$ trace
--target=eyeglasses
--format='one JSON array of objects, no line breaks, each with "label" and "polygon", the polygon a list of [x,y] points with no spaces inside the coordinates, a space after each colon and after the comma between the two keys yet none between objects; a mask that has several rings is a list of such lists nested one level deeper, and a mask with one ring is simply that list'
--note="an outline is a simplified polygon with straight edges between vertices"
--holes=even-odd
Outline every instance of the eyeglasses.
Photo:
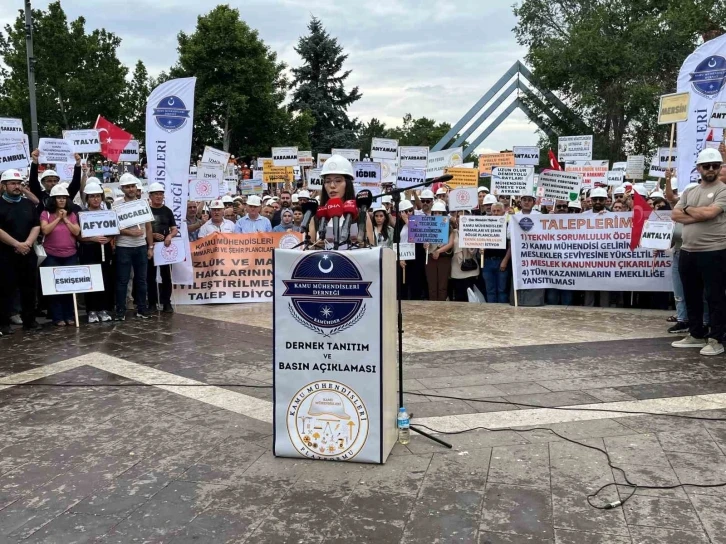
[{"label": "eyeglasses", "polygon": [[622,199],[624,198],[624,194],[615,194],[614,197],[616,199]]},{"label": "eyeglasses", "polygon": [[700,165],[703,169],[707,171],[710,170],[720,170],[721,167],[721,163],[706,163]]},{"label": "eyeglasses", "polygon": [[336,179],[329,179],[331,180],[326,180],[324,181],[324,185],[331,185],[340,184],[344,184],[347,182],[343,179],[344,180]]},{"label": "eyeglasses", "polygon": [[401,213],[410,214],[414,213],[413,212],[413,210],[402,210]]},{"label": "eyeglasses", "polygon": [[421,202],[424,203],[432,203],[433,201],[433,199],[421,199]]}]

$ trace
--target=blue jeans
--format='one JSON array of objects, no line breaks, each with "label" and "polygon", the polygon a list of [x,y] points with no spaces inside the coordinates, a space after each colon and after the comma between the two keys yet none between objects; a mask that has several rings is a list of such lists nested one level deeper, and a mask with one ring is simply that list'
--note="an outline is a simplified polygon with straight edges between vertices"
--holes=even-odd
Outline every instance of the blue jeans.
[{"label": "blue jeans", "polygon": [[126,301],[128,285],[132,268],[134,272],[133,284],[134,286],[134,296],[138,311],[142,312],[146,312],[147,308],[147,268],[148,264],[147,249],[146,245],[138,247],[117,247],[115,256],[116,268],[116,310],[117,314],[125,314],[126,310]]},{"label": "blue jeans", "polygon": [[[50,317],[53,323],[64,321],[75,321],[75,316],[73,304],[73,295],[54,295],[48,297],[48,302]],[[56,257],[48,254],[41,267],[71,266],[78,264],[78,256],[75,254],[69,257]]]},{"label": "blue jeans", "polygon": [[[680,260],[680,249],[674,251],[673,257],[672,278],[674,295],[678,322],[684,323],[688,321],[688,316],[684,293],[683,284],[680,275],[680,268],[679,264]],[[709,314],[708,305],[704,297],[704,310],[703,323],[707,325],[709,324]]]},{"label": "blue jeans", "polygon": [[569,290],[557,289],[552,288],[550,289],[546,289],[545,296],[547,306],[548,305],[561,305],[568,306],[572,305],[574,291]]},{"label": "blue jeans", "polygon": [[486,298],[488,303],[509,303],[508,283],[509,271],[500,272],[500,267],[502,260],[501,258],[491,258],[484,258],[484,267],[482,270],[482,276],[485,282],[486,292]]}]

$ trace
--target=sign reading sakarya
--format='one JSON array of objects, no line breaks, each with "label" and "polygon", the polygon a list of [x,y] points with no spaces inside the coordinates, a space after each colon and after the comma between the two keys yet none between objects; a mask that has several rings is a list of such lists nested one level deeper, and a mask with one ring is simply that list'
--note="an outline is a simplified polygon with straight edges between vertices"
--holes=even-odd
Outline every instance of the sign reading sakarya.
[{"label": "sign reading sakarya", "polygon": [[669,124],[686,121],[688,118],[688,114],[690,98],[690,93],[685,92],[663,95],[660,98],[660,103],[658,119],[658,124]]},{"label": "sign reading sakarya", "polygon": [[579,136],[567,136],[558,138],[558,162],[592,160],[593,146],[593,135],[581,135]]},{"label": "sign reading sakarya", "polygon": [[13,118],[8,118],[0,117],[0,133],[4,134],[8,133],[11,134],[23,135],[23,125],[21,119]]}]

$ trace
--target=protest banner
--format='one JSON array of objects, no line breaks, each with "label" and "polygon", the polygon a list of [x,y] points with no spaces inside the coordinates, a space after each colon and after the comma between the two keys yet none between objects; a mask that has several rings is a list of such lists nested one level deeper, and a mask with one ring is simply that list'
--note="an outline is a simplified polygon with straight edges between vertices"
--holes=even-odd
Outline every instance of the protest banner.
[{"label": "protest banner", "polygon": [[379,159],[375,160],[381,164],[381,183],[388,183],[392,184],[396,182],[396,178],[398,166],[397,159]]},{"label": "protest banner", "polygon": [[515,216],[511,222],[511,237],[513,257],[513,270],[516,289],[553,288],[568,290],[627,291],[672,291],[672,258],[667,255],[658,256],[654,261],[653,250],[641,249],[631,252],[630,246],[633,212],[583,216],[559,215]]},{"label": "protest banner", "polygon": [[140,199],[127,202],[120,202],[114,205],[114,210],[117,214],[118,218],[118,225],[121,230],[154,221],[154,217],[149,205],[148,201]]},{"label": "protest banner", "polygon": [[210,146],[205,146],[202,156],[201,163],[211,163],[223,165],[228,165],[231,154],[221,150],[219,150]]},{"label": "protest banner", "polygon": [[628,179],[640,180],[644,179],[645,162],[645,158],[642,154],[637,156],[628,156],[627,161],[626,172],[625,177]]},{"label": "protest banner", "polygon": [[225,177],[225,171],[222,164],[210,162],[203,162],[198,166],[197,177],[199,179],[206,180],[212,182],[221,183]]},{"label": "protest banner", "polygon": [[463,147],[457,147],[439,151],[429,152],[426,170],[426,178],[433,178],[443,176],[446,168],[458,166],[462,165],[463,161]]},{"label": "protest banner", "polygon": [[398,148],[398,160],[400,168],[419,168],[426,169],[428,166],[428,156],[429,148],[425,146],[402,146]]},{"label": "protest banner", "polygon": [[354,180],[354,184],[363,188],[379,191],[381,186],[381,163],[370,161],[357,161],[352,164],[355,176]]},{"label": "protest banner", "polygon": [[479,155],[479,175],[491,175],[492,171],[494,167],[514,167],[516,164],[514,153],[510,152],[502,152],[504,153],[484,154]]},{"label": "protest banner", "polygon": [[0,172],[9,169],[27,168],[29,165],[24,145],[22,141],[15,142],[17,143],[0,144]]},{"label": "protest banner", "polygon": [[571,172],[580,173],[583,179],[582,186],[583,189],[592,189],[595,185],[595,183],[606,184],[606,175],[609,165],[609,160],[594,160],[592,161],[574,161],[565,165],[565,172]]},{"label": "protest banner", "polygon": [[72,147],[74,152],[79,154],[96,153],[101,151],[101,146],[98,129],[88,129],[86,130],[66,130],[62,131],[63,139],[68,140],[72,142]]},{"label": "protest banner", "polygon": [[625,173],[627,166],[627,162],[615,162],[614,164],[613,162],[612,170],[610,171],[617,172],[621,172]]},{"label": "protest banner", "polygon": [[120,234],[117,214],[115,210],[101,210],[97,211],[82,211],[78,213],[82,238],[89,238],[99,236],[111,236]]},{"label": "protest banner", "polygon": [[540,151],[539,147],[533,146],[513,146],[513,152],[515,159],[515,164],[518,166],[538,166],[540,159]]},{"label": "protest banner", "polygon": [[248,180],[242,180],[240,186],[240,195],[261,195],[263,192],[263,183],[262,179],[250,179]]},{"label": "protest banner", "polygon": [[672,238],[675,226],[675,222],[668,220],[663,221],[653,220],[647,220],[644,225],[639,246],[639,247],[644,248],[658,250],[668,250],[671,248]]},{"label": "protest banner", "polygon": [[189,175],[192,177],[196,178],[198,170],[198,167],[194,165],[191,165],[189,169]]},{"label": "protest banner", "polygon": [[275,183],[292,183],[294,179],[294,172],[292,166],[283,167],[271,166],[273,167],[263,169],[263,181],[268,184]]},{"label": "protest banner", "polygon": [[521,167],[494,167],[492,170],[491,193],[496,196],[504,195],[509,196],[534,195],[534,168],[530,166],[525,166]]},{"label": "protest banner", "polygon": [[463,216],[459,218],[459,239],[458,243],[460,248],[481,249],[506,249],[507,220],[505,216]]},{"label": "protest banner", "polygon": [[39,156],[38,161],[40,164],[75,163],[74,150],[73,152],[72,142],[67,140],[54,138],[40,138],[39,143]]},{"label": "protest banner", "polygon": [[625,173],[621,171],[608,171],[606,175],[606,181],[608,186],[618,187],[624,183],[624,177]]},{"label": "protest banner", "polygon": [[408,226],[408,243],[421,243],[444,244],[448,243],[449,235],[449,217],[445,216],[410,215]]},{"label": "protest banner", "polygon": [[322,191],[322,185],[321,168],[315,168],[308,171],[308,178],[307,189],[310,191]]},{"label": "protest banner", "polygon": [[314,166],[314,162],[313,158],[312,151],[298,151],[298,166],[303,167],[311,168]]},{"label": "protest banner", "polygon": [[709,127],[716,128],[726,129],[726,102],[718,102],[714,104],[713,110],[711,116],[709,120]]},{"label": "protest banner", "polygon": [[677,148],[670,149],[666,147],[658,147],[658,157],[657,161],[660,167],[667,168],[669,163],[677,163],[678,153]]},{"label": "protest banner", "polygon": [[69,182],[72,180],[75,168],[75,164],[67,163],[60,163],[55,165],[55,170],[57,173],[61,182],[65,181]]},{"label": "protest banner", "polygon": [[332,148],[331,151],[332,155],[340,155],[352,162],[359,161],[361,160],[360,153],[360,149],[340,149]]},{"label": "protest banner", "polygon": [[330,154],[318,153],[317,160],[317,168],[321,168],[324,164],[326,160],[332,156],[332,154]]},{"label": "protest banner", "polygon": [[224,184],[224,179],[220,184],[220,181],[205,179],[201,179],[197,177],[189,180],[189,199],[196,201],[211,201],[219,198],[222,192],[222,185],[223,183],[226,190],[226,184]]},{"label": "protest banner", "polygon": [[577,173],[566,172],[553,170],[545,170],[539,176],[537,187],[537,196],[543,198],[550,198],[554,200],[563,200],[568,202],[578,200],[581,188],[582,176]]},{"label": "protest banner", "polygon": [[558,159],[559,163],[573,161],[588,161],[592,160],[593,146],[593,135],[581,135],[579,136],[566,136],[558,138]]},{"label": "protest banner", "polygon": [[[162,242],[154,242],[154,265],[157,267],[163,265],[177,264],[184,261],[186,257],[186,249],[185,244],[189,243],[182,238],[176,237],[171,242],[169,246],[167,246]],[[156,286],[150,286],[150,288],[154,288]]]},{"label": "protest banner", "polygon": [[272,147],[272,159],[275,167],[289,167],[298,165],[298,147]]},{"label": "protest banner", "polygon": [[475,169],[459,167],[451,167],[445,169],[445,174],[454,176],[447,184],[452,187],[472,187],[476,188],[478,185],[478,173]]},{"label": "protest banner", "polygon": [[[652,159],[649,166],[648,176],[659,178],[664,178],[667,167],[660,165],[660,157],[657,153]],[[668,151],[666,147],[666,154]]]},{"label": "protest banner", "polygon": [[658,119],[658,124],[672,124],[688,120],[688,113],[690,98],[690,94],[686,92],[661,95],[660,100]]},{"label": "protest banner", "polygon": [[194,272],[192,285],[188,286],[174,285],[173,298],[175,304],[243,303],[254,302],[268,302],[272,300],[272,285],[273,277],[272,254],[274,248],[291,249],[303,240],[301,233],[288,232],[282,233],[226,234],[216,233],[190,243],[191,257]]},{"label": "protest banner", "polygon": [[0,117],[0,134],[14,134],[21,135],[24,133],[23,128],[22,119],[12,118],[8,118]]},{"label": "protest banner", "polygon": [[139,162],[139,142],[136,140],[130,140],[121,152],[119,156],[119,161],[132,162]]},{"label": "protest banner", "polygon": [[381,159],[396,160],[398,156],[398,140],[394,139],[378,138],[372,138],[371,152],[370,157],[374,159]]},{"label": "protest banner", "polygon": [[422,169],[406,168],[398,168],[396,174],[396,185],[398,189],[408,189],[408,188],[425,182],[426,178],[426,170]]},{"label": "protest banner", "polygon": [[477,189],[476,187],[459,187],[451,190],[448,195],[449,211],[466,211],[474,209],[478,206]]},{"label": "protest banner", "polygon": [[103,277],[100,264],[93,264],[95,265],[43,267],[39,267],[43,295],[48,296],[57,295],[104,291]]},{"label": "protest banner", "polygon": [[[400,260],[404,261],[411,260],[415,260],[415,243],[400,243]],[[392,248],[395,256],[397,254],[397,247],[399,244],[394,243]]]}]

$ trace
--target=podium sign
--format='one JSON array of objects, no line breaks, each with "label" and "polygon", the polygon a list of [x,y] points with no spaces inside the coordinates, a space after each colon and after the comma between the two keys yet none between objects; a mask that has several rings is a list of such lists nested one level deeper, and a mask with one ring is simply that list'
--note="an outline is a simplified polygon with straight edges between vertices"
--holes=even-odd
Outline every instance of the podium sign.
[{"label": "podium sign", "polygon": [[369,250],[303,252],[292,250],[276,249],[274,253],[274,452],[276,456],[371,463],[384,463],[396,440],[396,363],[395,264],[392,250],[378,248]]}]

